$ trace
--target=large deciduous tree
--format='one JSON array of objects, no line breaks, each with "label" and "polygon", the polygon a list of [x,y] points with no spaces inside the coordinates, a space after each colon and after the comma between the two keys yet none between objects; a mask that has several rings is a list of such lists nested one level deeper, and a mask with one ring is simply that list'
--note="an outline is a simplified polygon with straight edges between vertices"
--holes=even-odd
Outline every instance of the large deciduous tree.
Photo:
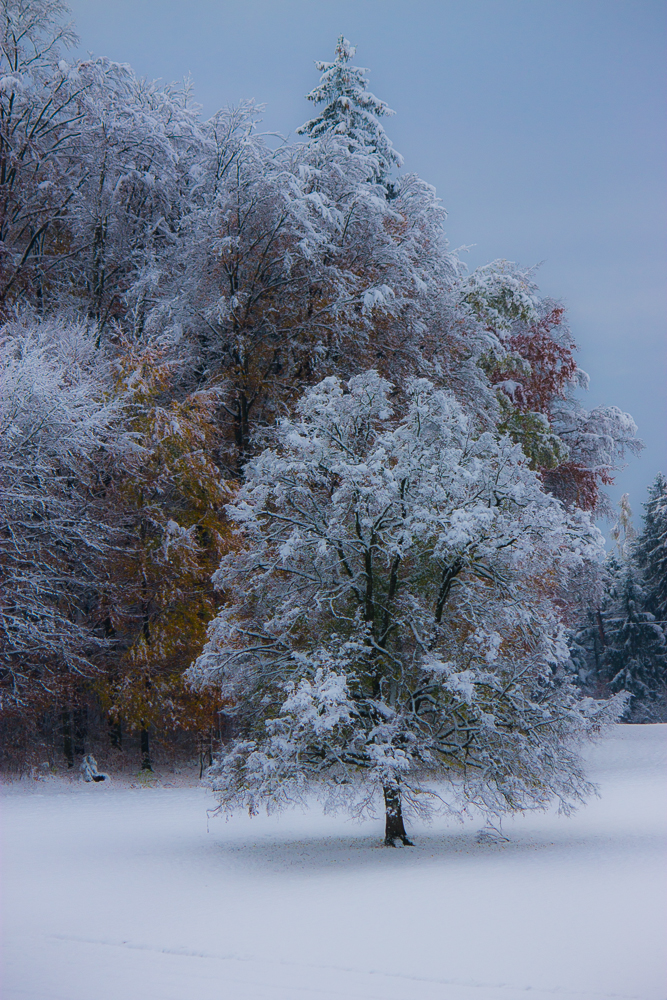
[{"label": "large deciduous tree", "polygon": [[239,526],[239,545],[224,557],[214,580],[228,600],[209,628],[209,642],[189,674],[198,686],[216,685],[235,706],[243,732],[208,772],[223,807],[279,807],[319,790],[330,807],[346,803],[354,812],[372,808],[378,793],[384,795],[387,843],[408,842],[403,820],[404,806],[425,814],[443,795],[432,782],[449,781],[451,798],[495,814],[545,805],[555,796],[566,811],[588,791],[575,745],[617,714],[623,699],[607,705],[580,699],[562,669],[568,655],[556,601],[571,571],[600,556],[601,537],[584,513],[569,513],[544,491],[518,446],[506,437],[479,432],[452,396],[423,379],[410,379],[402,395],[372,370],[345,383],[331,377],[305,393],[297,417],[282,422],[275,445],[247,464],[246,482],[228,512]]},{"label": "large deciduous tree", "polygon": [[214,389],[173,398],[178,366],[160,349],[127,344],[117,370],[118,392],[127,402],[126,426],[134,446],[116,462],[106,495],[118,521],[117,542],[106,561],[106,580],[99,581],[107,640],[107,654],[99,659],[105,670],[95,687],[108,714],[115,743],[121,742],[122,730],[140,732],[143,768],[151,768],[150,731],[165,734],[178,729],[197,731],[201,737],[210,736],[219,704],[214,694],[197,698],[183,680],[183,671],[204,641],[206,624],[220,603],[211,583],[211,575],[225,550],[229,534],[222,505],[231,492],[212,460],[220,436],[214,419],[216,396]]},{"label": "large deciduous tree", "polygon": [[[217,377],[226,388],[220,407],[221,422],[228,427],[230,472],[239,477],[245,460],[256,450],[258,433],[291,410],[302,388],[327,374],[350,375],[371,363],[396,372],[416,370],[422,348],[435,338],[427,333],[424,312],[436,316],[456,271],[444,239],[443,214],[432,189],[414,177],[403,178],[390,202],[368,178],[369,152],[351,150],[335,135],[271,151],[250,128],[247,116],[238,115],[229,129],[222,129],[222,114],[213,128],[223,139],[212,141],[200,163],[201,174],[192,209],[181,225],[182,242],[175,247],[172,311],[192,344],[194,367],[202,379]],[[220,140],[230,147],[230,165],[220,168]]]}]

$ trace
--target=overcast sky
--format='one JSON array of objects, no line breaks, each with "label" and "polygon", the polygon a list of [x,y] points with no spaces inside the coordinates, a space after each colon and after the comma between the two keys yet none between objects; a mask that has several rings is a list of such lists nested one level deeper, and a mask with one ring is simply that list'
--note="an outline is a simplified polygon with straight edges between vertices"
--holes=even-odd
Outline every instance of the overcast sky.
[{"label": "overcast sky", "polygon": [[667,5],[661,0],[399,0],[69,0],[82,50],[132,64],[138,74],[171,82],[190,74],[205,116],[220,106],[251,97],[266,104],[265,128],[288,134],[311,115],[304,96],[319,79],[312,61],[332,58],[337,35],[342,33],[358,46],[356,64],[371,67],[371,89],[397,112],[385,125],[405,164],[435,186],[448,212],[448,232],[452,247],[470,246],[465,258],[471,267],[500,256],[528,266],[542,262],[537,276],[542,291],[564,302],[580,352],[579,363],[592,377],[586,405],[615,404],[633,414],[647,447],[617,477],[613,498],[628,490],[637,516],[648,484],[659,470],[667,471],[667,298],[665,294]]}]

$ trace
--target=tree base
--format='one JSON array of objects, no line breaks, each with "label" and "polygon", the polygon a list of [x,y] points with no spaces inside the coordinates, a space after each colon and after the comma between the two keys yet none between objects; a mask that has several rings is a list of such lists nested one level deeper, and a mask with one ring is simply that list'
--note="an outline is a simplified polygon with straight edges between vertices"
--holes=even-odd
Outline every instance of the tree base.
[{"label": "tree base", "polygon": [[408,836],[404,836],[394,837],[386,836],[384,842],[384,847],[391,847],[395,848],[397,846],[396,841],[400,840],[403,846],[415,846],[413,842],[409,840]]},{"label": "tree base", "polygon": [[400,787],[396,786],[387,786],[383,788],[386,808],[386,821],[384,846],[391,847],[396,847],[396,840],[400,841],[405,846],[414,846],[407,836],[402,815]]},{"label": "tree base", "polygon": [[141,728],[140,733],[141,771],[153,772],[150,752],[150,747],[149,734],[147,728]]}]

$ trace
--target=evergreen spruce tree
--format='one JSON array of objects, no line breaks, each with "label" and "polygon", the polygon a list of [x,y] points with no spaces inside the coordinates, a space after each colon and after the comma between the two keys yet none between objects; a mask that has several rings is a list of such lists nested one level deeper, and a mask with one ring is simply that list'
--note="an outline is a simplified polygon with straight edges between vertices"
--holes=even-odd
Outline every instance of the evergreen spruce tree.
[{"label": "evergreen spruce tree", "polygon": [[655,617],[662,626],[664,632],[667,619],[667,478],[660,472],[649,489],[649,499],[644,505],[643,528],[637,540],[634,553],[636,561],[643,574],[643,585],[646,597],[646,607]]},{"label": "evergreen spruce tree", "polygon": [[632,512],[627,493],[621,499],[619,517],[611,533],[618,552],[607,557],[602,578],[604,593],[596,609],[591,608],[583,615],[570,640],[570,669],[578,676],[578,682],[583,689],[598,697],[627,690],[633,697],[628,710],[628,720],[638,722],[656,721],[664,717],[667,706],[667,646],[664,630],[667,557],[665,553],[667,526],[664,476],[659,475],[651,488],[642,534],[637,538],[632,525]]},{"label": "evergreen spruce tree", "polygon": [[589,582],[583,591],[590,603],[582,602],[576,622],[572,629],[569,642],[570,656],[570,670],[576,675],[579,686],[593,697],[606,697],[609,691],[608,648],[610,640],[607,632],[614,626],[609,623],[614,613],[616,594],[620,590],[626,569],[626,560],[622,561],[612,552],[595,574],[595,583]]},{"label": "evergreen spruce tree", "polygon": [[605,652],[605,633],[602,615],[599,609],[592,609],[587,612],[583,621],[579,623],[569,641],[570,661],[570,671],[575,675],[578,685],[585,691],[594,695],[606,686],[602,678],[602,665]]},{"label": "evergreen spruce tree", "polygon": [[378,119],[396,113],[384,103],[367,90],[366,68],[352,66],[350,62],[357,48],[341,35],[338,39],[333,62],[316,61],[316,67],[322,74],[319,84],[307,95],[307,99],[318,105],[325,105],[320,114],[297,129],[297,134],[304,135],[317,139],[329,134],[345,137],[351,150],[370,153],[375,157],[374,179],[384,182],[393,166],[400,167],[403,159],[394,149]]},{"label": "evergreen spruce tree", "polygon": [[637,718],[646,715],[645,711],[638,711],[639,706],[656,698],[664,690],[667,679],[667,645],[664,634],[653,615],[645,609],[646,596],[638,580],[636,568],[630,562],[617,590],[610,614],[606,616],[605,629],[608,645],[606,651],[610,687],[613,692],[628,691],[633,695],[632,714]]}]

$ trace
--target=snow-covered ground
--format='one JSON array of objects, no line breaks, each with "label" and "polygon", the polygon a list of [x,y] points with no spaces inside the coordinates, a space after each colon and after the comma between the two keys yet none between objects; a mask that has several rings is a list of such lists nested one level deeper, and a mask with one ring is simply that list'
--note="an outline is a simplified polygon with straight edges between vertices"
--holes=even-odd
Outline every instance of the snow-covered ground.
[{"label": "snow-covered ground", "polygon": [[666,1000],[665,950],[667,915],[665,775],[667,726],[621,726],[589,753],[592,776],[600,783],[601,796],[571,819],[550,815],[523,816],[505,824],[510,843],[476,843],[480,823],[411,826],[417,847],[391,850],[380,847],[382,822],[357,823],[313,812],[211,821],[207,832],[206,808],[214,803],[201,788],[141,788],[26,780],[4,787],[4,1000],[349,1000],[579,1000],[583,998],[631,998]]}]

